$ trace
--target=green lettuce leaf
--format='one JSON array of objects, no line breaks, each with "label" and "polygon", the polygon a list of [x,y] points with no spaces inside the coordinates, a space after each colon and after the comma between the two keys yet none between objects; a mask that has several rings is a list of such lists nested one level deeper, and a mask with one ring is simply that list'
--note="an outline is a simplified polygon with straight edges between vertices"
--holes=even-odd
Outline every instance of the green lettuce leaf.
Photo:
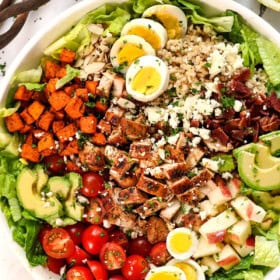
[{"label": "green lettuce leaf", "polygon": [[39,83],[41,80],[42,75],[43,71],[41,66],[40,66],[36,69],[32,69],[24,71],[21,72],[17,74],[14,78],[13,83]]},{"label": "green lettuce leaf", "polygon": [[39,83],[21,83],[18,85],[24,85],[28,91],[29,90],[42,91],[43,91],[45,87],[46,84],[44,82],[43,84]]},{"label": "green lettuce leaf", "polygon": [[253,280],[251,279],[258,280],[263,280],[264,278],[263,272],[260,270],[248,270],[250,271],[245,271],[244,274],[244,280]]},{"label": "green lettuce leaf", "polygon": [[74,78],[79,76],[80,72],[79,70],[72,67],[68,64],[66,66],[66,74],[63,78],[59,79],[56,83],[56,89],[59,89],[69,82],[74,79]]},{"label": "green lettuce leaf", "polygon": [[278,240],[267,240],[265,237],[261,236],[256,236],[255,241],[255,254],[253,260],[253,264],[255,265],[259,265],[273,268],[279,265],[279,257],[280,257],[278,245]]},{"label": "green lettuce leaf", "polygon": [[0,118],[4,118],[9,116],[16,112],[19,108],[20,107],[20,103],[19,102],[12,108],[5,108],[5,107],[0,109]]},{"label": "green lettuce leaf", "polygon": [[263,64],[265,70],[269,77],[271,83],[275,86],[279,85],[280,83],[280,48],[277,46],[272,42],[260,36],[259,36],[256,41]]}]

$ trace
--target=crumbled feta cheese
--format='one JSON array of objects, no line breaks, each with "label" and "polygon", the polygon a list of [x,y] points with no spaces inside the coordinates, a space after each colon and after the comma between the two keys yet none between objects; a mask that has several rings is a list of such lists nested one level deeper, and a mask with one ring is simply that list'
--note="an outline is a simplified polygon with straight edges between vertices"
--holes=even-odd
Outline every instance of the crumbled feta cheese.
[{"label": "crumbled feta cheese", "polygon": [[236,101],[235,99],[233,108],[235,112],[240,112],[242,108],[243,104],[241,101],[237,100]]},{"label": "crumbled feta cheese", "polygon": [[172,145],[176,145],[177,142],[180,135],[179,133],[175,135],[173,135],[167,138],[167,142]]},{"label": "crumbled feta cheese", "polygon": [[78,195],[77,198],[78,202],[82,204],[89,204],[89,200],[85,197],[81,195]]},{"label": "crumbled feta cheese", "polygon": [[222,110],[220,108],[216,108],[214,112],[215,116],[218,117],[222,115]]},{"label": "crumbled feta cheese", "polygon": [[56,225],[59,226],[63,226],[64,223],[62,219],[58,218],[57,218],[55,222]]},{"label": "crumbled feta cheese", "polygon": [[165,150],[160,148],[159,150],[158,148],[158,153],[161,159],[164,160],[165,158]]},{"label": "crumbled feta cheese", "polygon": [[110,229],[111,225],[108,220],[104,219],[103,222],[103,227],[108,229],[109,227]]},{"label": "crumbled feta cheese", "polygon": [[233,178],[233,175],[229,172],[226,172],[222,173],[222,178],[226,180],[229,180]]},{"label": "crumbled feta cheese", "polygon": [[198,137],[194,137],[192,140],[192,145],[193,147],[197,147],[197,145],[201,142],[201,138],[197,136]]},{"label": "crumbled feta cheese", "polygon": [[201,162],[201,165],[215,172],[217,172],[219,169],[219,165],[218,161],[215,161],[208,158],[203,158]]},{"label": "crumbled feta cheese", "polygon": [[53,192],[50,192],[46,193],[46,196],[49,197],[53,196]]}]

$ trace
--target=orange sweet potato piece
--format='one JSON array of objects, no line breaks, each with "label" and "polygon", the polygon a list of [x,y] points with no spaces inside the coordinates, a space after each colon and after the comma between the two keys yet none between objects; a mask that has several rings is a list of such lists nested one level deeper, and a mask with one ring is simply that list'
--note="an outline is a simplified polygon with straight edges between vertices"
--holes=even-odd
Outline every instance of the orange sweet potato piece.
[{"label": "orange sweet potato piece", "polygon": [[101,119],[98,124],[97,127],[100,131],[106,135],[107,135],[111,134],[112,130],[112,128],[111,124],[103,119]]},{"label": "orange sweet potato piece", "polygon": [[100,132],[98,132],[94,134],[92,138],[92,141],[95,145],[104,146],[106,145],[106,138],[104,134]]},{"label": "orange sweet potato piece", "polygon": [[67,64],[72,64],[74,62],[76,54],[74,51],[64,48],[63,48],[60,54],[60,61]]},{"label": "orange sweet potato piece", "polygon": [[60,70],[60,66],[56,63],[53,62],[49,60],[48,59],[45,63],[45,76],[48,80],[54,78],[56,78],[56,75],[59,70]]},{"label": "orange sweet potato piece", "polygon": [[55,111],[59,111],[61,110],[70,102],[71,98],[63,91],[57,91],[52,93],[49,99],[49,102],[51,106]]},{"label": "orange sweet potato piece", "polygon": [[32,133],[33,133],[34,138],[38,140],[42,139],[46,134],[48,133],[40,129],[33,129]]},{"label": "orange sweet potato piece", "polygon": [[64,121],[60,120],[61,121],[54,121],[52,124],[52,129],[54,133],[55,133],[64,127],[65,125]]},{"label": "orange sweet potato piece", "polygon": [[48,111],[46,111],[40,118],[38,122],[38,127],[39,127],[44,130],[47,131],[48,131],[55,117],[56,116],[52,113]]},{"label": "orange sweet potato piece", "polygon": [[69,172],[83,173],[82,172],[81,168],[77,165],[77,164],[70,160],[67,160],[66,166],[66,170]]},{"label": "orange sweet potato piece", "polygon": [[77,97],[74,98],[73,97],[67,105],[66,104],[65,111],[69,117],[73,119],[77,119],[83,116],[83,115],[85,111],[85,106],[81,98]]},{"label": "orange sweet potato piece", "polygon": [[72,140],[74,141],[69,142],[69,143],[65,149],[59,154],[62,156],[69,156],[73,154],[77,154],[79,153],[79,149],[78,140],[76,139]]},{"label": "orange sweet potato piece", "polygon": [[32,126],[27,124],[19,131],[21,134],[26,134],[28,132],[32,129]]},{"label": "orange sweet potato piece", "polygon": [[105,114],[108,108],[108,107],[107,103],[102,101],[103,100],[97,100],[95,104],[95,108],[97,112],[104,114]]},{"label": "orange sweet potato piece", "polygon": [[86,88],[77,88],[75,92],[77,97],[80,97],[83,101],[87,101],[89,100],[88,93],[88,89]]},{"label": "orange sweet potato piece", "polygon": [[32,95],[32,91],[27,90],[25,86],[24,85],[20,85],[14,95],[14,99],[20,101],[28,101],[30,100]]},{"label": "orange sweet potato piece", "polygon": [[86,81],[86,84],[85,85],[89,93],[95,94],[96,92],[96,90],[98,85],[98,81]]},{"label": "orange sweet potato piece", "polygon": [[58,138],[61,142],[69,141],[69,138],[74,136],[77,131],[77,127],[72,123],[68,125],[58,131],[57,132],[56,134]]},{"label": "orange sweet potato piece", "polygon": [[66,68],[65,67],[61,67],[56,73],[56,77],[60,79],[61,78],[63,78],[66,74]]},{"label": "orange sweet potato piece", "polygon": [[38,101],[34,101],[28,108],[28,113],[32,116],[34,120],[38,120],[41,115],[43,112],[45,108],[45,106],[41,103]]},{"label": "orange sweet potato piece", "polygon": [[88,134],[92,134],[96,132],[97,120],[97,118],[95,116],[91,115],[89,116],[85,116],[80,118],[80,130],[84,133]]},{"label": "orange sweet potato piece", "polygon": [[72,97],[73,95],[74,97],[75,91],[78,87],[78,85],[76,84],[75,84],[68,86],[64,87],[64,92],[68,95]]},{"label": "orange sweet potato piece", "polygon": [[21,156],[23,158],[32,162],[37,163],[40,161],[40,154],[36,146],[34,148],[32,144],[23,144],[21,148],[22,149]]},{"label": "orange sweet potato piece", "polygon": [[45,90],[45,91],[48,96],[52,95],[50,94],[56,91],[56,84],[58,80],[58,78],[53,78],[51,79],[50,79],[46,85]]},{"label": "orange sweet potato piece", "polygon": [[49,133],[47,134],[42,138],[40,140],[38,143],[38,151],[40,152],[47,149],[54,149],[55,147],[55,143],[53,137],[53,135]]},{"label": "orange sweet potato piece", "polygon": [[34,141],[33,136],[33,135],[34,134],[30,133],[26,136],[25,140],[25,144],[26,144],[32,145],[33,143],[33,139]]},{"label": "orange sweet potato piece", "polygon": [[28,113],[28,109],[27,108],[23,110],[20,114],[21,117],[27,125],[29,125],[35,122],[34,118]]},{"label": "orange sweet potato piece", "polygon": [[57,150],[53,149],[46,149],[45,151],[44,149],[41,153],[41,154],[43,157],[47,157],[52,155],[57,154]]},{"label": "orange sweet potato piece", "polygon": [[5,118],[6,125],[9,132],[15,132],[21,130],[24,126],[24,124],[19,114],[20,113],[15,113]]}]

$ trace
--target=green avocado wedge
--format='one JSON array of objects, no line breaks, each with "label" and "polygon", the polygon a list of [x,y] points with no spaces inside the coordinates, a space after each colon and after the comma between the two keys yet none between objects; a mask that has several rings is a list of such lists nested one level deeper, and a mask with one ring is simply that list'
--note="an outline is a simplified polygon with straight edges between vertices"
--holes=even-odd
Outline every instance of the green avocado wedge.
[{"label": "green avocado wedge", "polygon": [[259,205],[265,208],[265,209],[269,209],[275,211],[279,213],[280,211],[280,195],[272,196],[269,192],[257,191],[253,191],[251,194],[255,202]]},{"label": "green avocado wedge", "polygon": [[280,154],[280,132],[279,130],[260,136],[259,138],[262,142],[270,148],[270,153],[275,156]]}]

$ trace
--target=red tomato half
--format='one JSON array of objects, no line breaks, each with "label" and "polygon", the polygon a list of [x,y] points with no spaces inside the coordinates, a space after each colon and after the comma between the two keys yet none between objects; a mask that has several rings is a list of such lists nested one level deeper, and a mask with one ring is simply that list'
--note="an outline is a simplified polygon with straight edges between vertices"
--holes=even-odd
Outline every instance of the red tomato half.
[{"label": "red tomato half", "polygon": [[99,254],[103,245],[108,241],[108,234],[106,230],[101,227],[97,225],[91,225],[83,232],[82,239],[82,243],[85,250],[91,254],[96,255],[94,254]]},{"label": "red tomato half", "polygon": [[156,244],[155,244],[151,250],[150,253],[150,259],[153,264],[157,266],[161,266],[167,263],[167,262],[171,257],[168,251],[167,252],[166,243],[164,242],[160,242]]},{"label": "red tomato half", "polygon": [[61,269],[66,263],[65,259],[55,259],[49,256],[48,257],[47,262],[47,266],[49,270],[56,274],[60,274],[60,271]]},{"label": "red tomato half", "polygon": [[71,238],[67,231],[61,228],[57,228],[53,229],[49,230],[51,231],[47,231],[43,238],[42,246],[47,255],[54,258],[59,259],[70,257],[73,254],[75,247],[74,243]]},{"label": "red tomato half", "polygon": [[116,243],[122,247],[126,250],[128,249],[128,239],[125,233],[119,230],[113,230],[109,235],[109,242],[113,242]]},{"label": "red tomato half", "polygon": [[112,276],[108,279],[111,280],[125,280],[127,279],[120,275],[115,275],[113,276]]},{"label": "red tomato half", "polygon": [[96,173],[90,171],[83,174],[82,177],[83,186],[80,191],[84,196],[89,197],[95,197],[105,188],[104,185],[104,180],[102,176]]},{"label": "red tomato half", "polygon": [[147,257],[151,251],[152,245],[145,237],[139,237],[135,239],[132,239],[129,243],[129,251],[128,249],[129,255],[135,255],[133,254],[144,256],[142,257]]},{"label": "red tomato half", "polygon": [[88,268],[81,266],[74,266],[67,271],[66,276],[66,280],[94,280],[93,276],[91,272]]},{"label": "red tomato half", "polygon": [[95,279],[102,280],[106,280],[108,279],[108,275],[107,271],[104,266],[104,265],[97,261],[91,260],[93,261],[88,261],[87,263],[92,273],[95,278]]},{"label": "red tomato half", "polygon": [[91,258],[89,254],[84,251],[83,249],[76,245],[75,248],[74,252],[71,256],[66,259],[67,263],[67,264],[76,265],[84,265],[86,261],[90,259]]},{"label": "red tomato half", "polygon": [[104,210],[102,202],[100,198],[95,197],[90,199],[90,204],[87,211],[86,221],[92,224],[101,224],[103,221],[103,217],[105,213],[105,208]]},{"label": "red tomato half", "polygon": [[122,273],[127,280],[144,280],[150,268],[148,263],[146,259],[139,255],[132,255],[127,258],[123,267],[122,268]]},{"label": "red tomato half", "polygon": [[77,224],[67,226],[63,228],[69,233],[69,234],[71,238],[76,245],[80,245],[82,242],[82,234],[86,228],[86,225],[82,223],[75,223]]},{"label": "red tomato half", "polygon": [[45,158],[44,158],[43,162],[45,165],[48,172],[52,175],[61,175],[64,173],[65,169],[66,166],[62,156],[56,155],[52,155]]},{"label": "red tomato half", "polygon": [[107,269],[108,270],[114,270],[122,268],[126,259],[126,255],[124,250],[121,246],[116,243],[112,242],[107,242],[102,248],[100,254],[100,259]]}]

